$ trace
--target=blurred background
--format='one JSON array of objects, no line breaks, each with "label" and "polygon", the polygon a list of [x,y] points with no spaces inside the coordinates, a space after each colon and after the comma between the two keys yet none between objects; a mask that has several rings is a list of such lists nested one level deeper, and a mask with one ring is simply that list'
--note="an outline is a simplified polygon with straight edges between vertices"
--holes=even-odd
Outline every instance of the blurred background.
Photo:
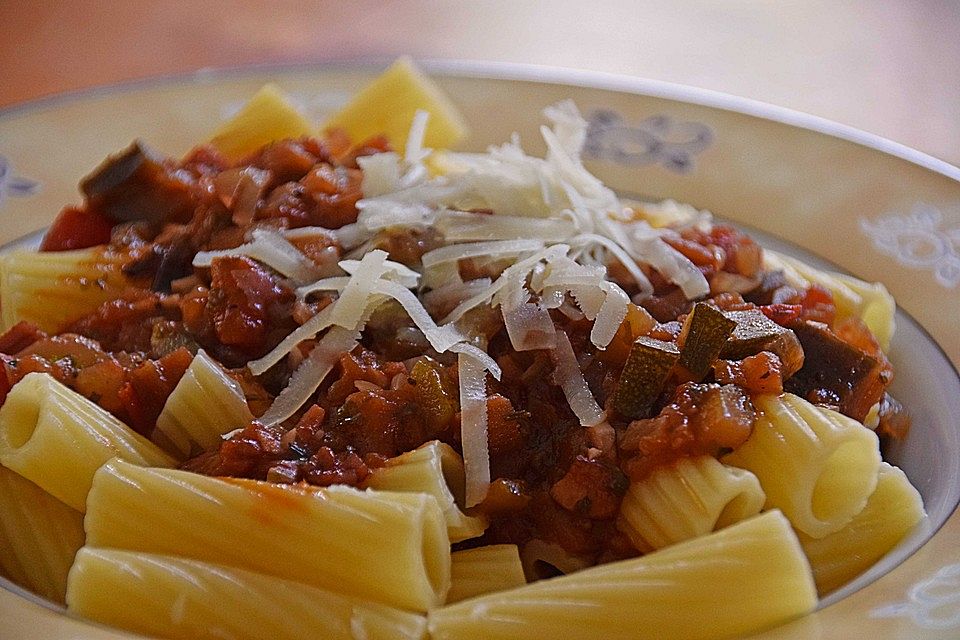
[{"label": "blurred background", "polygon": [[187,73],[203,68],[387,57],[407,52],[416,58],[449,58],[542,64],[640,76],[712,89],[804,111],[888,137],[955,164],[960,164],[960,3],[953,0],[676,0],[672,2],[479,0],[470,2],[410,0],[261,1],[17,0],[0,0],[0,107],[62,92],[152,76]]}]

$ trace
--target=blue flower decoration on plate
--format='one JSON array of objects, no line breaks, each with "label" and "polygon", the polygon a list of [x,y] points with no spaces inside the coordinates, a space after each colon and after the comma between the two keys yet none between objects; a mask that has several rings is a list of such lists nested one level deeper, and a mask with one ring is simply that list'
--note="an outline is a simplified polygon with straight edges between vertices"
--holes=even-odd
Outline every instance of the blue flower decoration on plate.
[{"label": "blue flower decoration on plate", "polygon": [[666,115],[658,115],[647,118],[632,126],[626,123],[621,115],[611,110],[600,109],[589,114],[587,135],[584,150],[589,157],[627,166],[659,164],[677,173],[688,173],[694,169],[694,157],[710,146],[713,140],[713,131],[709,126],[696,122],[677,121]]},{"label": "blue flower decoration on plate", "polygon": [[14,173],[12,165],[6,157],[0,155],[0,203],[1,205],[6,197],[26,197],[34,194],[38,192],[40,187],[40,183],[34,180],[18,176]]}]

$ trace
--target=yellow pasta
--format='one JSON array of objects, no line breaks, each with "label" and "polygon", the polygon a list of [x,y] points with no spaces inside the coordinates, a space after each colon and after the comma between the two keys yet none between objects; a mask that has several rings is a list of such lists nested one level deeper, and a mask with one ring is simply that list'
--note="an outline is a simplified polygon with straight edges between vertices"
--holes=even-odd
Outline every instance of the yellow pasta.
[{"label": "yellow pasta", "polygon": [[68,574],[76,552],[84,543],[83,515],[52,496],[10,469],[0,468],[0,570],[12,581],[47,599],[63,603]]},{"label": "yellow pasta", "polygon": [[324,125],[325,129],[338,128],[344,130],[356,144],[376,135],[385,135],[396,149],[403,150],[410,128],[410,124],[417,110],[427,111],[430,115],[424,137],[424,146],[439,149],[452,147],[466,135],[467,127],[461,115],[446,95],[407,58],[403,57],[394,62],[390,67],[355,95],[348,105],[333,115]]},{"label": "yellow pasta", "polygon": [[756,477],[748,471],[724,465],[711,456],[681,459],[674,465],[656,470],[642,481],[632,483],[621,505],[619,528],[627,534],[638,549],[647,552],[699,536],[735,523],[759,513],[765,503],[765,496]]},{"label": "yellow pasta", "polygon": [[91,489],[85,523],[88,545],[179,556],[248,569],[408,609],[423,611],[442,602],[450,584],[450,551],[443,515],[434,498],[418,493],[362,491],[341,485],[323,489],[302,485],[294,486],[239,479],[219,479],[177,470],[145,468],[113,460],[98,471]]},{"label": "yellow pasta", "polygon": [[521,564],[517,546],[510,544],[484,546],[455,552],[451,554],[451,587],[446,600],[448,604],[477,596],[506,590],[527,584]]},{"label": "yellow pasta", "polygon": [[137,464],[157,466],[172,466],[176,462],[150,441],[133,431],[109,413],[47,374],[31,372],[13,387],[0,410],[0,463],[30,480],[80,513],[86,511],[86,499],[94,474],[102,464],[114,457]]},{"label": "yellow pasta", "polygon": [[484,518],[465,516],[459,505],[463,504],[465,483],[463,462],[459,455],[449,445],[436,441],[431,441],[414,450],[388,460],[385,466],[373,471],[365,484],[371,489],[407,492],[421,492],[434,496],[443,510],[451,543],[483,535],[488,523]]},{"label": "yellow pasta", "polygon": [[315,636],[330,640],[383,640],[424,638],[426,624],[423,616],[278,578],[244,570],[173,557],[85,547],[79,553],[70,575],[67,597],[68,610],[86,618],[146,635],[182,640],[263,640],[298,640]]},{"label": "yellow pasta", "polygon": [[0,298],[3,302],[0,312],[4,331],[20,321],[28,321],[49,332],[61,330],[68,324],[92,312],[104,302],[117,298],[129,283],[122,271],[123,261],[119,258],[96,248],[70,251],[50,252],[17,251],[3,254],[0,258]]},{"label": "yellow pasta", "polygon": [[921,497],[901,470],[886,463],[881,463],[876,488],[864,508],[849,524],[839,531],[820,539],[798,534],[802,546],[811,564],[818,589],[821,595],[831,592],[865,571],[889,551],[921,521],[925,515]]},{"label": "yellow pasta", "polygon": [[722,459],[725,463],[749,470],[756,475],[767,497],[766,506],[781,509],[797,529],[812,537],[822,537],[839,530],[849,523],[863,508],[876,485],[880,458],[878,439],[874,433],[856,421],[833,411],[817,407],[791,393],[778,396],[768,395],[755,398],[754,403],[759,411],[757,422],[749,439],[735,451]]},{"label": "yellow pasta", "polygon": [[283,139],[314,135],[315,129],[311,124],[290,102],[280,89],[271,83],[262,87],[237,114],[219,126],[208,142],[232,161],[240,160],[256,151],[264,145]]},{"label": "yellow pasta", "polygon": [[818,284],[829,290],[833,296],[837,311],[837,318],[858,317],[864,322],[874,335],[883,349],[888,349],[895,329],[895,318],[896,305],[893,298],[881,283],[871,283],[846,275],[817,269],[801,261],[766,249],[764,255],[764,267],[768,269],[782,269],[790,282],[797,286],[805,288],[811,284]]},{"label": "yellow pasta", "polygon": [[214,449],[222,442],[222,435],[232,430],[246,426],[253,418],[239,384],[227,375],[222,367],[201,350],[194,358],[189,367],[167,400],[157,422],[151,438],[169,452],[182,458],[204,451]]},{"label": "yellow pasta", "polygon": [[429,629],[432,640],[501,640],[530,638],[533,629],[537,637],[570,640],[620,639],[697,640],[734,637],[777,624],[812,611],[816,604],[816,593],[807,562],[788,522],[779,511],[770,511],[717,532],[635,559],[615,562],[503,592],[475,598],[435,610],[429,613]]}]

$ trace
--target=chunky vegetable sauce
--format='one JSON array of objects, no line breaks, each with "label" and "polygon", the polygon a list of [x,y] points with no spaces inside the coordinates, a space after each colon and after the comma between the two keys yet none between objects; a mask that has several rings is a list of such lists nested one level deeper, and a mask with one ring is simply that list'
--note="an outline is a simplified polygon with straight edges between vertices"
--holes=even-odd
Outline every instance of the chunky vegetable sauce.
[{"label": "chunky vegetable sauce", "polygon": [[[466,313],[460,324],[481,340],[502,371],[501,379],[487,381],[486,405],[491,487],[476,510],[492,520],[484,537],[463,544],[550,542],[589,565],[639,553],[616,527],[620,503],[630,483],[681,458],[704,454],[721,457],[747,440],[757,417],[751,396],[787,390],[862,421],[879,406],[880,434],[901,437],[907,424],[899,406],[886,393],[893,369],[868,329],[856,318],[839,321],[831,293],[818,286],[794,289],[781,271],[764,271],[761,246],[733,227],[690,225],[667,237],[667,243],[694,264],[710,284],[709,294],[693,301],[653,267],[642,267],[654,290],[649,296],[620,264],[610,263],[606,275],[634,299],[609,346],[600,350],[590,339],[592,323],[565,306],[549,309],[550,320],[569,338],[583,377],[607,419],[585,429],[569,406],[556,374],[557,364],[548,349],[515,350],[499,311],[483,305]],[[245,364],[268,353],[285,337],[330,304],[338,294],[324,291],[300,298],[292,281],[249,256],[215,257],[207,268],[192,266],[197,252],[237,248],[257,229],[338,228],[356,222],[363,175],[357,159],[390,149],[382,137],[352,147],[341,137],[279,141],[232,165],[211,148],[199,147],[182,160],[162,159],[140,142],[108,160],[83,182],[84,204],[64,210],[44,238],[44,252],[99,246],[115,260],[130,284],[120,296],[51,335],[23,322],[0,337],[3,367],[0,396],[30,371],[46,371],[144,434],[151,434],[165,401],[200,348],[220,362],[241,385],[254,416],[263,414],[316,342],[308,339],[261,376],[252,376]],[[369,473],[390,458],[435,438],[461,448],[457,354],[436,352],[399,303],[387,302],[372,312],[356,349],[343,355],[308,403],[280,425],[238,424],[217,450],[197,452],[182,467],[203,474],[263,479],[276,483],[347,484],[362,487]],[[440,245],[437,231],[396,227],[379,231],[366,248],[387,250],[391,260],[419,269],[422,255]],[[320,274],[334,275],[345,252],[334,236],[319,231],[289,237]],[[503,263],[463,258],[456,265],[463,280],[498,276]],[[419,296],[435,319],[452,311],[452,302],[423,289]]]}]

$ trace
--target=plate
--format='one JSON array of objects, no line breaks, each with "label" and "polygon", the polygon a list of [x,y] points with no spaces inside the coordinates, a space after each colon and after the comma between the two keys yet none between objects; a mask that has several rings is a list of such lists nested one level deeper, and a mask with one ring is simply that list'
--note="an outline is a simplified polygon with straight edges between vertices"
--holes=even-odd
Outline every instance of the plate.
[{"label": "plate", "polygon": [[[821,119],[717,93],[628,77],[518,65],[436,62],[423,64],[462,110],[473,130],[465,148],[481,150],[518,131],[529,152],[544,153],[538,132],[542,107],[572,97],[590,123],[585,155],[589,169],[624,196],[684,201],[753,230],[770,246],[859,277],[884,282],[900,304],[891,356],[898,370],[893,392],[911,411],[915,424],[909,440],[892,455],[920,490],[930,515],[928,527],[915,533],[865,575],[825,600],[814,614],[754,637],[766,640],[949,638],[960,637],[960,516],[955,512],[960,493],[960,322],[960,169],[892,142]],[[189,76],[150,80],[54,97],[0,111],[0,242],[10,242],[48,225],[64,204],[80,201],[76,183],[106,156],[139,137],[172,156],[182,154],[241,106],[263,84],[274,81],[318,121],[383,68],[381,64],[340,64],[198,72]],[[111,639],[134,637],[69,617],[7,583],[0,591],[0,637]]]}]

